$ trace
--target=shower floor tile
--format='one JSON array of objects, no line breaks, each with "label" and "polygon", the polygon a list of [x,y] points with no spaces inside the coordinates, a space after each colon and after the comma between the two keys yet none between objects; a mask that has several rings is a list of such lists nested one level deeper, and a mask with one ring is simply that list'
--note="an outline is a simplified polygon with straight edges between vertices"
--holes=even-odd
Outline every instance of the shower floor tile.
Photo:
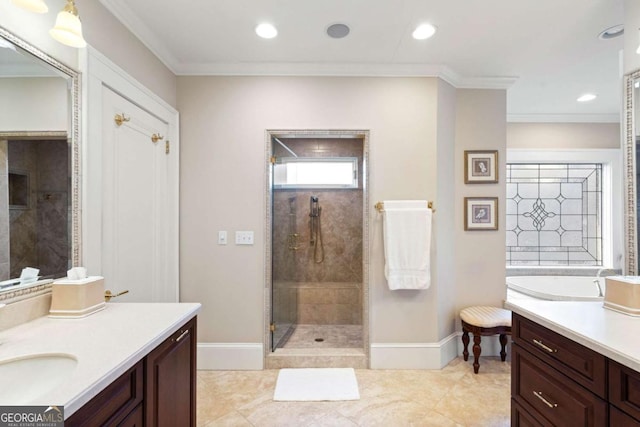
[{"label": "shower floor tile", "polygon": [[363,348],[362,329],[362,325],[320,325],[298,324],[286,343],[282,348]]}]

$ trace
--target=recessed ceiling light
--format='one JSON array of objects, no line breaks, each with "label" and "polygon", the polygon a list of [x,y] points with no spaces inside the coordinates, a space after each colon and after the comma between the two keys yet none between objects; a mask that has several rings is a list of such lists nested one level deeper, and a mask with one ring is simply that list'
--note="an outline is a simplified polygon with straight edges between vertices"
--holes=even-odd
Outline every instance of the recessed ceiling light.
[{"label": "recessed ceiling light", "polygon": [[331,25],[327,28],[326,33],[332,38],[333,38],[337,39],[346,37],[350,32],[350,28],[346,25],[344,24],[339,23]]},{"label": "recessed ceiling light", "polygon": [[624,28],[623,24],[619,24],[614,26],[613,26],[606,29],[601,32],[598,36],[598,38],[602,40],[606,40],[618,37],[623,35],[624,33]]},{"label": "recessed ceiling light", "polygon": [[276,37],[278,33],[276,27],[271,24],[267,23],[263,23],[258,25],[255,29],[256,34],[260,37],[262,38],[269,39]]},{"label": "recessed ceiling light", "polygon": [[586,94],[584,94],[577,99],[578,102],[588,102],[593,100],[597,98],[597,95],[588,93]]},{"label": "recessed ceiling light", "polygon": [[436,27],[432,25],[427,23],[428,24],[421,24],[413,31],[412,35],[414,39],[421,40],[427,39],[433,36],[436,31]]}]

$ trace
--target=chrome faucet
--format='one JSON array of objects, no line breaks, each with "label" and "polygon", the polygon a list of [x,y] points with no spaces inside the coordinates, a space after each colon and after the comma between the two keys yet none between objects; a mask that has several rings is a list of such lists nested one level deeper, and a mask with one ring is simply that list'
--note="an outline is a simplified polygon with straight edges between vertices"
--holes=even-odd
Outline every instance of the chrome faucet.
[{"label": "chrome faucet", "polygon": [[617,272],[611,269],[607,268],[600,268],[597,273],[596,277],[593,281],[594,284],[596,284],[598,291],[598,297],[604,297],[603,291],[602,288],[600,281],[601,275],[606,271],[612,272],[613,274],[617,274]]}]

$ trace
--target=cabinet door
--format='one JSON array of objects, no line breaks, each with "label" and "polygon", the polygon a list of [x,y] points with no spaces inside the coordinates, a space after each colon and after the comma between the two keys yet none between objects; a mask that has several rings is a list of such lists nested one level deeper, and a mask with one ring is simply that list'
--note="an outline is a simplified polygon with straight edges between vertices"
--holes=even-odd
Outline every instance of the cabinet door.
[{"label": "cabinet door", "polygon": [[196,320],[194,319],[182,327],[169,338],[149,354],[146,359],[145,400],[146,425],[156,427],[195,426],[196,384]]}]

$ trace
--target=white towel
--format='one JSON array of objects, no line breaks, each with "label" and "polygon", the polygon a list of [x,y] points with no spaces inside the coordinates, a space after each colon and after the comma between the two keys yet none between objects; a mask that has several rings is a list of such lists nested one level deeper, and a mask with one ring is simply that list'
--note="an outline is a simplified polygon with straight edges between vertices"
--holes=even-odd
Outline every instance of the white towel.
[{"label": "white towel", "polygon": [[432,210],[427,207],[427,201],[419,200],[415,201],[384,201],[384,219],[383,223],[385,264],[385,275],[390,290],[405,289],[427,289],[430,285],[430,254],[431,232]]}]

